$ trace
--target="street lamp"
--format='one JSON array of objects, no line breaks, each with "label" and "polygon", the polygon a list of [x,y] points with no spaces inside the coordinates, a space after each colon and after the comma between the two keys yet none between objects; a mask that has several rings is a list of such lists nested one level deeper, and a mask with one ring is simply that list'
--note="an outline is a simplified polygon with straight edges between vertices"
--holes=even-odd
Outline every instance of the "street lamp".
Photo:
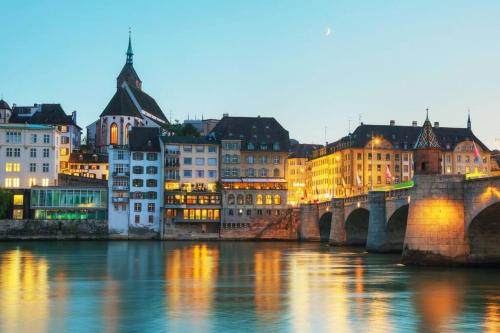
[{"label": "street lamp", "polygon": [[373,165],[374,158],[374,140],[377,145],[381,142],[380,141],[379,138],[374,138],[374,135],[372,130],[371,135],[371,191],[373,191],[373,182],[374,164]]}]

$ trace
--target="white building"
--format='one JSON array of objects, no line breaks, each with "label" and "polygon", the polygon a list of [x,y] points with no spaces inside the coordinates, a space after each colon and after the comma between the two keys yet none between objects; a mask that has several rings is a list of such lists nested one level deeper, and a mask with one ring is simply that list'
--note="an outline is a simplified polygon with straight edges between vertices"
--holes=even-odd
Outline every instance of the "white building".
[{"label": "white building", "polygon": [[108,211],[110,231],[115,234],[132,236],[136,234],[149,234],[154,235],[159,233],[162,218],[163,200],[163,177],[162,164],[163,158],[158,128],[144,127],[137,127],[130,130],[130,140],[128,146],[110,146],[109,153],[110,172],[109,183],[110,202]]},{"label": "white building", "polygon": [[36,185],[47,186],[52,186],[57,185],[60,158],[59,153],[60,133],[55,126],[51,126],[27,124],[0,124],[0,154],[1,158],[0,173],[0,186],[7,188],[29,188]]}]

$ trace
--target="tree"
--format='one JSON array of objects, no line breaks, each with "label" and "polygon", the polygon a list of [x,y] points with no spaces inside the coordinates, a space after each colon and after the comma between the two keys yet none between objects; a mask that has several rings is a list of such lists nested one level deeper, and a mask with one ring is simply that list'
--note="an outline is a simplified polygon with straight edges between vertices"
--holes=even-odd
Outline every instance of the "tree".
[{"label": "tree", "polygon": [[11,208],[12,204],[12,194],[10,191],[3,189],[0,188],[0,219],[4,219],[7,218],[7,215]]}]

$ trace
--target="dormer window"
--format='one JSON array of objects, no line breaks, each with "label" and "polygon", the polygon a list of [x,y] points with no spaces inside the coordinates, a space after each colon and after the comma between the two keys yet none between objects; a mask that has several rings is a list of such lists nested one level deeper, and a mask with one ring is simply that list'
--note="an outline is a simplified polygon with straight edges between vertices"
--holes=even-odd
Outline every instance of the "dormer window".
[{"label": "dormer window", "polygon": [[273,150],[277,151],[280,150],[280,146],[279,142],[275,142],[274,144],[273,142]]},{"label": "dormer window", "polygon": [[260,146],[260,150],[267,150],[268,148],[267,144],[265,143],[261,143]]},{"label": "dormer window", "polygon": [[254,150],[255,148],[254,144],[252,142],[248,142],[250,143],[247,143],[247,149],[250,150]]}]

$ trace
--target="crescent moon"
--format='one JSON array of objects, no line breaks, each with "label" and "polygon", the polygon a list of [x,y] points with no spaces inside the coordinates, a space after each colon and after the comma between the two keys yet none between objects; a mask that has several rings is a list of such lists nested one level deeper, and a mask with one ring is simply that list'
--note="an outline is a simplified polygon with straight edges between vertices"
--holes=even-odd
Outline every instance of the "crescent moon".
[{"label": "crescent moon", "polygon": [[325,34],[325,36],[329,36],[331,33],[331,28],[329,27],[327,27]]}]

